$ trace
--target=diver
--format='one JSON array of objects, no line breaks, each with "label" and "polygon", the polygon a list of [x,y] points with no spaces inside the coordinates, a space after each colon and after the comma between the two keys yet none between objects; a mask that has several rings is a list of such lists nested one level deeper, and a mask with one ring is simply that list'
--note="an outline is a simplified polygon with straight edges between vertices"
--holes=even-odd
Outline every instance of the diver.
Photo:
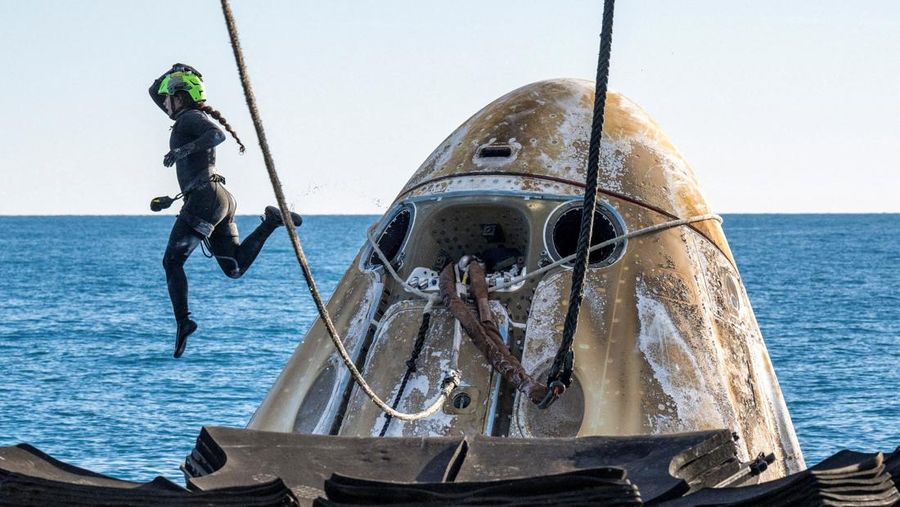
[{"label": "diver", "polygon": [[[202,242],[216,258],[221,269],[230,278],[239,278],[249,269],[266,241],[277,227],[283,225],[282,215],[276,206],[266,206],[260,225],[241,242],[234,219],[237,203],[224,186],[226,180],[215,171],[215,147],[226,140],[225,134],[208,118],[213,117],[228,131],[238,144],[242,154],[245,148],[236,133],[219,112],[206,104],[206,97],[201,74],[195,69],[185,64],[175,64],[171,69],[154,81],[149,90],[152,100],[175,122],[171,129],[169,152],[163,157],[163,166],[168,167],[175,166],[181,193],[174,198],[164,197],[152,199],[151,210],[156,211],[169,207],[173,201],[183,197],[184,202],[170,233],[163,260],[168,289],[177,325],[174,357],[179,358],[184,352],[188,338],[197,328],[197,324],[191,319],[188,304],[188,287],[184,264],[195,248]],[[300,215],[291,212],[291,218],[295,226],[300,226],[303,220]]]}]

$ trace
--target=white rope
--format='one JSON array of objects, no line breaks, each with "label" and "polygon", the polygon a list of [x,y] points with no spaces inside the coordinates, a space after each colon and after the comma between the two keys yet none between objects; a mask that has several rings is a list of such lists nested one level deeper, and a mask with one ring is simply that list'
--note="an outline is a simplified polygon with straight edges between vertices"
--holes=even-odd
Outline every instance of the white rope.
[{"label": "white rope", "polygon": [[[327,329],[329,337],[355,382],[378,407],[393,418],[409,421],[428,417],[440,408],[453,390],[460,384],[459,373],[450,370],[442,382],[440,395],[431,406],[420,412],[411,414],[398,412],[378,397],[364,379],[343,344],[318,290],[293,222],[286,219],[285,225],[297,259],[317,308],[321,320]],[[239,41],[236,25],[228,0],[221,0],[221,4],[246,100],[263,154],[265,165],[283,217],[291,217],[281,184],[271,156],[260,116],[256,104]]]},{"label": "white rope", "polygon": [[406,292],[427,300],[432,304],[440,299],[439,294],[430,294],[412,287],[403,280],[395,270],[378,245],[376,241],[369,231],[367,233],[367,238],[374,251],[381,261],[383,266],[394,279]]},{"label": "white rope", "polygon": [[[720,223],[724,220],[718,215],[714,214],[707,214],[684,219],[674,220],[640,229],[602,242],[592,246],[589,250],[590,253],[610,245],[615,244],[633,238],[653,233],[658,231],[708,220],[713,220]],[[534,277],[541,275],[554,268],[571,261],[576,258],[576,253],[568,256],[527,274],[515,277],[505,282],[499,283],[489,289],[489,292],[493,292],[507,288]]]},{"label": "white rope", "polygon": [[[678,219],[650,226],[604,241],[593,246],[589,249],[589,253],[613,244],[619,243],[626,240],[660,231],[693,223],[711,220],[722,223],[723,219],[718,214],[705,214],[683,219]],[[376,254],[380,259],[388,272],[401,287],[407,292],[432,302],[437,300],[439,296],[421,291],[407,284],[392,267],[377,244],[377,242],[371,234],[367,233],[368,240]],[[515,277],[489,288],[489,292],[493,292],[507,288],[529,279],[542,275],[551,270],[575,259],[576,253],[568,256],[529,273]]]},{"label": "white rope", "polygon": [[[344,361],[355,381],[373,402],[384,412],[394,418],[406,421],[413,421],[428,417],[440,409],[453,390],[460,386],[461,380],[459,372],[453,369],[449,370],[442,382],[440,395],[428,408],[416,413],[405,413],[397,411],[378,397],[368,385],[353,363]],[[425,293],[409,286],[405,283],[400,283],[408,292],[428,300],[422,313],[430,313],[438,296]],[[395,279],[399,280],[399,276],[390,264],[378,246],[373,241],[373,248],[387,270]],[[347,352],[339,339],[335,344],[343,358]],[[372,235],[368,234],[370,241],[372,241]]]}]

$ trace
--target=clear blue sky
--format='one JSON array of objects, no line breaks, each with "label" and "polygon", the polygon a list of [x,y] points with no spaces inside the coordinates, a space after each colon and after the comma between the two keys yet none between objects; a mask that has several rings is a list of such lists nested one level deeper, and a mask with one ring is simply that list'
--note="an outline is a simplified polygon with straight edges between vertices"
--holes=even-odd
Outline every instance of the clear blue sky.
[{"label": "clear blue sky", "polygon": [[[620,0],[617,7],[610,86],[638,102],[655,117],[691,162],[711,204],[718,212],[900,212],[900,85],[900,1],[709,1]],[[238,0],[233,5],[259,104],[289,200],[303,213],[380,213],[426,156],[466,118],[497,97],[521,85],[550,77],[594,77],[602,1],[415,2],[411,1],[278,2]],[[148,100],[148,83],[176,61],[192,64],[204,72],[211,104],[223,112],[250,148],[244,157],[230,141],[218,148],[219,168],[239,202],[239,214],[257,214],[273,200],[241,92],[218,2],[0,1],[0,65],[5,70],[0,105],[0,214],[145,214],[150,197],[178,191],[173,171],[162,166],[171,122]]]}]

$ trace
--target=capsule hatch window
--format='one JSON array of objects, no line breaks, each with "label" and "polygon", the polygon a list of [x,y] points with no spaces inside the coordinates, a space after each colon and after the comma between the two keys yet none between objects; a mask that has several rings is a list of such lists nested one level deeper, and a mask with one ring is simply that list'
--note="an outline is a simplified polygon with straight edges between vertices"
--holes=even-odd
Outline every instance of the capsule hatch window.
[{"label": "capsule hatch window", "polygon": [[[402,258],[402,253],[407,241],[415,217],[415,208],[411,205],[402,205],[393,211],[388,219],[375,235],[377,245],[389,262],[398,269]],[[382,260],[369,244],[369,254],[366,258],[365,268],[371,270],[383,266]]]},{"label": "capsule hatch window", "polygon": [[[568,201],[561,205],[552,212],[545,223],[544,236],[546,250],[553,262],[560,260],[576,253],[581,224],[582,208],[582,201]],[[596,207],[591,239],[591,246],[597,245],[626,233],[624,222],[618,212],[609,203],[599,202]],[[590,253],[589,265],[594,268],[602,268],[612,264],[622,257],[626,247],[626,240],[615,244],[605,246]],[[566,266],[572,266],[570,261]]]}]

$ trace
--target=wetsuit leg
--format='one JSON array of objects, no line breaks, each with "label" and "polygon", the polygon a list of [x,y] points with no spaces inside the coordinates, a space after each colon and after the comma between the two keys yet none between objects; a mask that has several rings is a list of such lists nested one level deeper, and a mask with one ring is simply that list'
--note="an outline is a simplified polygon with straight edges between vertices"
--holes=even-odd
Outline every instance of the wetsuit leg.
[{"label": "wetsuit leg", "polygon": [[241,242],[236,225],[230,217],[218,225],[209,238],[210,249],[215,256],[223,272],[231,278],[240,278],[254,262],[265,243],[277,226],[268,222],[263,222],[249,235]]},{"label": "wetsuit leg", "polygon": [[249,268],[255,260],[268,238],[278,225],[264,219],[250,235],[240,242],[238,229],[234,220],[236,205],[234,198],[222,187],[216,187],[228,204],[227,214],[216,226],[209,238],[210,251],[215,255],[221,269],[229,278],[240,278]]},{"label": "wetsuit leg", "polygon": [[163,265],[165,269],[168,289],[176,320],[181,321],[189,316],[188,301],[188,283],[184,268],[185,263],[193,251],[200,243],[203,237],[198,233],[182,218],[178,218],[172,228],[163,259]]}]

